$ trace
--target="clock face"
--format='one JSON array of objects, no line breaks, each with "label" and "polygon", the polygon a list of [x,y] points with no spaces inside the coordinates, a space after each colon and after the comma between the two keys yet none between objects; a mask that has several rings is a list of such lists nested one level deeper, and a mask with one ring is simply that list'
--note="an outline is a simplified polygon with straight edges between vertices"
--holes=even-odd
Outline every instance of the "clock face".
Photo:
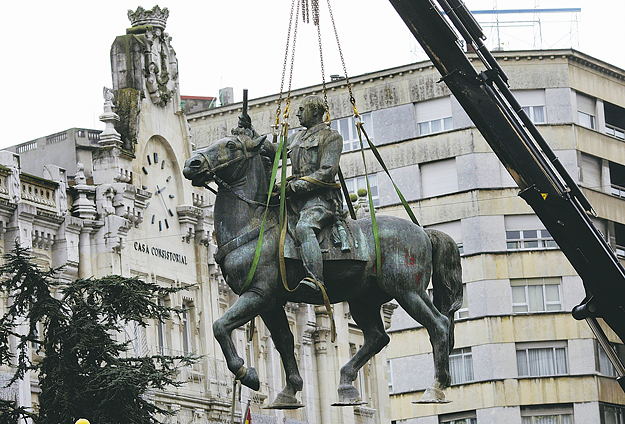
[{"label": "clock face", "polygon": [[180,172],[175,160],[163,143],[158,140],[150,139],[143,154],[141,173],[142,177],[141,181],[143,189],[152,192],[152,196],[146,204],[145,221],[150,229],[163,233],[171,233],[179,226],[175,211],[175,207],[178,203]]}]

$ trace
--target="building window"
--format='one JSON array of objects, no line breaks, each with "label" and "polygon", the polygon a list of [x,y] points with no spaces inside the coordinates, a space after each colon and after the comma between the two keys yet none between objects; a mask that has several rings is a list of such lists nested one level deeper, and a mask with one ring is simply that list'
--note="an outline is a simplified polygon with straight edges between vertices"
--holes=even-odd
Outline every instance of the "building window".
[{"label": "building window", "polygon": [[[157,323],[157,334],[158,350],[161,355],[165,355],[169,354],[168,350],[167,335],[167,323],[159,320]],[[169,305],[165,298],[160,297],[157,301],[159,306],[163,306],[164,307]]]},{"label": "building window", "polygon": [[615,244],[615,251],[618,257],[625,257],[625,225],[615,222],[614,221]]},{"label": "building window", "polygon": [[581,152],[580,163],[580,179],[586,187],[598,190],[601,190],[602,185],[601,181],[602,169],[602,160],[598,157],[582,153]]},{"label": "building window", "polygon": [[181,322],[181,333],[183,353],[187,356],[192,350],[192,334],[191,329],[192,323],[191,314],[192,306],[191,302],[184,302],[182,307]]},{"label": "building window", "polygon": [[513,313],[539,312],[562,311],[561,279],[558,277],[546,278],[510,279],[513,308]]},{"label": "building window", "polygon": [[[353,193],[357,194],[358,189],[367,189],[367,184],[365,176],[355,177],[356,178],[345,179],[346,188],[349,193]],[[373,204],[376,207],[380,205],[378,186],[377,174],[369,174],[369,182]]]},{"label": "building window", "polygon": [[533,343],[529,344],[521,343],[517,344],[516,349],[517,365],[519,377],[537,377],[563,375],[568,374],[568,366],[566,342],[553,342],[551,343]]},{"label": "building window", "polygon": [[613,162],[609,162],[610,180],[611,190],[611,194],[615,196],[625,198],[625,166]]},{"label": "building window", "polygon": [[567,405],[562,405],[550,406],[546,405],[541,407],[525,407],[521,406],[521,412],[522,424],[573,424],[573,411],[571,406]]},{"label": "building window", "polygon": [[578,121],[579,125],[592,129],[596,129],[596,101],[594,98],[577,93],[577,99]]},{"label": "building window", "polygon": [[578,111],[578,121],[580,125],[589,128],[594,129],[596,128],[595,117],[595,116],[589,114],[581,111]]},{"label": "building window", "polygon": [[604,107],[605,121],[606,133],[625,141],[625,108],[604,101]]},{"label": "building window", "polygon": [[387,371],[388,387],[389,393],[393,393],[393,379],[392,362],[391,360],[387,360]]},{"label": "building window", "polygon": [[537,124],[546,122],[545,109],[545,91],[541,89],[539,90],[517,90],[513,91],[513,94],[521,106],[523,110],[533,123]]},{"label": "building window", "polygon": [[606,124],[606,134],[611,135],[620,139],[625,140],[625,130],[623,130],[617,127],[615,127],[607,123]]},{"label": "building window", "polygon": [[520,230],[506,231],[507,250],[513,250],[545,249],[554,249],[558,248],[557,244],[547,230],[544,229],[540,230]]},{"label": "building window", "polygon": [[[595,343],[596,368],[599,373],[603,375],[617,378],[618,374],[608,357],[607,353],[599,343],[596,340]],[[613,343],[611,347],[616,354],[620,358],[625,358],[625,345]]]},{"label": "building window", "polygon": [[463,254],[463,244],[462,229],[461,220],[451,221],[427,226],[426,229],[434,229],[445,233],[451,237],[456,243],[461,254]]},{"label": "building window", "polygon": [[425,135],[444,131],[453,129],[453,122],[452,117],[447,117],[430,121],[422,122],[418,122],[418,135]]},{"label": "building window", "polygon": [[533,123],[537,124],[546,122],[545,117],[545,106],[523,106],[522,108],[526,114],[530,119]]},{"label": "building window", "polygon": [[453,124],[451,102],[450,96],[416,103],[416,114],[418,131],[418,135],[425,135],[453,129]]},{"label": "building window", "polygon": [[544,226],[536,215],[509,215],[504,217],[506,234],[507,250],[551,249],[559,248],[548,231],[544,229]]},{"label": "building window", "polygon": [[[343,152],[345,152],[360,149],[360,141],[356,126],[356,122],[352,116],[339,119],[336,119],[331,122],[331,128],[332,128],[339,132],[343,139]],[[369,137],[369,139],[373,141],[373,126],[371,113],[359,114],[362,120],[364,129]],[[368,144],[363,133],[362,137],[363,141],[363,146],[367,148]]]},{"label": "building window", "polygon": [[599,404],[600,410],[600,424],[621,424],[625,423],[625,407],[618,405],[613,405],[602,403]]},{"label": "building window", "polygon": [[452,384],[460,384],[472,381],[474,381],[472,356],[471,347],[466,348],[454,349],[450,355],[450,369]]},{"label": "building window", "polygon": [[439,415],[439,424],[477,424],[477,420],[475,411],[469,411],[467,412],[456,413],[450,414],[443,414]]},{"label": "building window", "polygon": [[467,291],[466,284],[467,283],[463,284],[463,299],[462,304],[460,308],[455,314],[455,319],[469,318],[469,311],[468,304]]}]

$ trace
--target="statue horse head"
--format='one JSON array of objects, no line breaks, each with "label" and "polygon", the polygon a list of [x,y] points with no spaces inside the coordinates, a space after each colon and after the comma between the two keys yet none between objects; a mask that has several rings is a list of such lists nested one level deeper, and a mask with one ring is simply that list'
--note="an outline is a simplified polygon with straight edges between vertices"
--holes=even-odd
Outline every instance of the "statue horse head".
[{"label": "statue horse head", "polygon": [[210,181],[215,181],[219,185],[235,185],[246,176],[250,160],[259,157],[261,147],[266,139],[266,135],[256,138],[250,137],[242,132],[215,141],[207,147],[195,151],[193,156],[185,162],[183,173],[185,177],[191,181],[193,186],[206,187]]}]

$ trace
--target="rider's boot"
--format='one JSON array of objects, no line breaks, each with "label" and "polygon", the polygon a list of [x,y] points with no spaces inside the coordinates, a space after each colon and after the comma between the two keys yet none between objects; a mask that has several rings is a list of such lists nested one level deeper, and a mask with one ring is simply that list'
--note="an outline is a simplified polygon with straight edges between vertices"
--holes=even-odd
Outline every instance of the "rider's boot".
[{"label": "rider's boot", "polygon": [[306,286],[315,292],[320,292],[321,290],[320,285],[325,289],[325,287],[322,279],[323,273],[323,259],[320,247],[316,239],[308,241],[301,244],[301,256],[305,267],[308,272],[308,276],[301,280],[299,283]]}]

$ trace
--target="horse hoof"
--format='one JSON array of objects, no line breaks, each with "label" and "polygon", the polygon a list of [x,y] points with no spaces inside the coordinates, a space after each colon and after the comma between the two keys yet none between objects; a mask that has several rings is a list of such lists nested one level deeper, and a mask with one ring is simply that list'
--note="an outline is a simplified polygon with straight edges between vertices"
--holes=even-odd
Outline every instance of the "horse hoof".
[{"label": "horse hoof", "polygon": [[283,394],[284,393],[279,393],[273,403],[263,409],[297,409],[305,406],[300,403],[295,396]]},{"label": "horse hoof", "polygon": [[412,403],[450,403],[451,401],[446,399],[445,395],[443,391],[437,388],[430,387],[425,391],[420,400]]},{"label": "horse hoof", "polygon": [[353,385],[349,384],[341,384],[338,388],[338,400],[337,404],[344,405],[350,405],[357,404],[361,401],[359,392]]},{"label": "horse hoof", "polygon": [[257,372],[254,367],[249,367],[246,371],[245,375],[240,379],[241,383],[247,387],[255,391],[258,391],[260,387],[260,383]]}]

